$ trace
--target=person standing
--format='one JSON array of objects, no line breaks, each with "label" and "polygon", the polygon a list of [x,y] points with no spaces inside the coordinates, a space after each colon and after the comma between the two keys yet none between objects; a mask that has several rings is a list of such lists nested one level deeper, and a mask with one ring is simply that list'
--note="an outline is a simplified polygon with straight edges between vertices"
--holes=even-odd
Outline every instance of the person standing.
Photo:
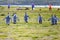
[{"label": "person standing", "polygon": [[10,4],[8,4],[8,9],[10,9]]},{"label": "person standing", "polygon": [[33,2],[32,4],[32,10],[34,10],[34,6],[35,6]]},{"label": "person standing", "polygon": [[42,17],[39,13],[38,18],[39,25],[40,24],[42,24]]},{"label": "person standing", "polygon": [[50,3],[49,5],[49,11],[53,10],[52,9],[52,5]]},{"label": "person standing", "polygon": [[17,22],[17,20],[19,20],[15,12],[13,15],[13,24],[16,24]]},{"label": "person standing", "polygon": [[60,20],[55,16],[57,15],[52,15],[51,18],[48,19],[49,22],[51,19],[51,25],[57,25],[57,21]]},{"label": "person standing", "polygon": [[8,14],[4,19],[7,25],[11,24],[10,23],[10,18],[11,20],[10,15],[8,12]]},{"label": "person standing", "polygon": [[29,17],[25,11],[24,19],[27,24],[28,22],[28,17]]}]

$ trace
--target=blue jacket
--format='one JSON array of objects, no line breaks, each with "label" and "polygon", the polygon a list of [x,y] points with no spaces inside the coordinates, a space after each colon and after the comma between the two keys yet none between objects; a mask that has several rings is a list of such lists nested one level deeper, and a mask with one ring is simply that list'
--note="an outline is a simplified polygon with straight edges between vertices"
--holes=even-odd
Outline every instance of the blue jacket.
[{"label": "blue jacket", "polygon": [[25,13],[24,20],[27,21],[29,16],[26,14]]},{"label": "blue jacket", "polygon": [[51,20],[52,25],[53,24],[57,23],[58,19],[57,17],[53,16],[48,20]]},{"label": "blue jacket", "polygon": [[13,18],[13,22],[16,23],[17,19],[18,19],[16,14],[14,14]]},{"label": "blue jacket", "polygon": [[34,3],[32,3],[32,8],[34,8]]},{"label": "blue jacket", "polygon": [[16,20],[17,18],[17,16],[15,14],[13,17],[13,20]]},{"label": "blue jacket", "polygon": [[6,24],[9,24],[10,23],[10,19],[9,15],[5,18],[6,20]]},{"label": "blue jacket", "polygon": [[39,23],[40,22],[42,22],[42,17],[40,15],[38,18]]}]

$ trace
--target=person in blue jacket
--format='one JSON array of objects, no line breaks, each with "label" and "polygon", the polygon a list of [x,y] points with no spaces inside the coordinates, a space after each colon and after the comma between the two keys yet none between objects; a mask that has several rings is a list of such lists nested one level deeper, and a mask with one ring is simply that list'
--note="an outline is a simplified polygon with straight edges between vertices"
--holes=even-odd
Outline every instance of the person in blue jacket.
[{"label": "person in blue jacket", "polygon": [[39,24],[42,24],[42,17],[39,13],[38,20]]},{"label": "person in blue jacket", "polygon": [[32,10],[33,10],[35,5],[34,4],[33,2],[32,4]]},{"label": "person in blue jacket", "polygon": [[4,19],[5,20],[7,25],[11,24],[10,23],[10,18],[11,20],[9,13],[8,14]]},{"label": "person in blue jacket", "polygon": [[59,19],[59,18],[56,17],[56,15],[54,15],[55,19],[55,25],[57,25],[57,23]]},{"label": "person in blue jacket", "polygon": [[57,25],[57,21],[60,20],[55,16],[57,15],[52,15],[52,17],[48,19],[51,20],[51,25]]},{"label": "person in blue jacket", "polygon": [[8,9],[10,9],[10,4],[8,4]]},{"label": "person in blue jacket", "polygon": [[29,17],[25,11],[24,19],[27,24],[28,22],[28,17]]},{"label": "person in blue jacket", "polygon": [[16,24],[17,20],[18,19],[19,20],[16,14],[15,12],[13,15],[13,24]]}]

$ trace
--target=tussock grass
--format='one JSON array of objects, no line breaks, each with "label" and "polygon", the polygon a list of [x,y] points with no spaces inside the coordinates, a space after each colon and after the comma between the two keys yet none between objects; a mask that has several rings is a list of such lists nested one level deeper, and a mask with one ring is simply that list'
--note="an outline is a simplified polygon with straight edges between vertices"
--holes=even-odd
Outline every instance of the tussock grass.
[{"label": "tussock grass", "polygon": [[[47,10],[49,9],[47,8],[34,8],[36,9],[32,11],[30,7],[29,9],[31,10],[16,10],[17,7],[12,7],[9,9],[6,7],[2,8],[4,9],[2,10],[0,10],[0,15],[3,14],[5,14],[5,16],[0,16],[0,39],[3,40],[60,40],[60,22],[59,20],[57,25],[53,25],[53,27],[50,22],[50,21],[47,20],[51,17],[52,14],[56,14],[59,19],[60,17],[60,11],[56,11],[58,10],[54,8],[53,9],[52,11]],[[11,22],[9,26],[4,23],[6,22],[2,19],[5,18],[5,17],[8,13],[9,11],[12,18],[13,13],[16,12],[20,20],[20,21],[16,23],[18,24],[14,24]],[[24,12],[27,12],[30,18],[29,17],[28,23],[25,23],[24,20]],[[44,19],[42,24],[39,24],[37,18],[38,18],[38,14],[41,14],[43,18]],[[40,9],[42,10],[40,11],[39,9]],[[50,37],[51,37],[51,38],[50,39]],[[0,8],[1,9],[1,7]]]}]

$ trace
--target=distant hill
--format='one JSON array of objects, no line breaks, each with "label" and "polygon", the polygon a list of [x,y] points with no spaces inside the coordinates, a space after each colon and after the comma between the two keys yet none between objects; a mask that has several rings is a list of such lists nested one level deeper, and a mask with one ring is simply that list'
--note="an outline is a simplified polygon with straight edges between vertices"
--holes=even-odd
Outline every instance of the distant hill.
[{"label": "distant hill", "polygon": [[7,5],[9,3],[13,5],[30,5],[31,3],[35,3],[37,5],[46,5],[50,4],[55,5],[60,5],[60,0],[0,0],[0,5]]}]

